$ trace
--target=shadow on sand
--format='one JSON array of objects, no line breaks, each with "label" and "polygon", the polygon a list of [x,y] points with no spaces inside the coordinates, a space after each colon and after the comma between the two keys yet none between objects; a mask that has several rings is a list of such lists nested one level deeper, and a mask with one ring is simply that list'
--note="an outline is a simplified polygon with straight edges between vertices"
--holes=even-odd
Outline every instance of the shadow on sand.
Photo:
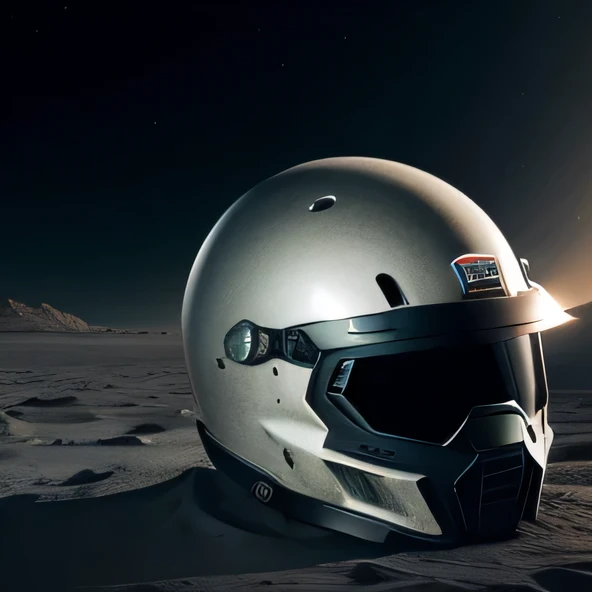
[{"label": "shadow on sand", "polygon": [[170,481],[146,488],[108,496],[39,503],[35,495],[14,496],[0,500],[0,562],[2,566],[2,581],[7,590],[64,590],[79,586],[100,586],[204,576],[267,572],[303,568],[325,563],[383,556],[402,551],[411,551],[413,542],[405,541],[406,548],[371,544],[356,539],[289,521],[258,502],[214,470],[201,468],[190,470]]}]

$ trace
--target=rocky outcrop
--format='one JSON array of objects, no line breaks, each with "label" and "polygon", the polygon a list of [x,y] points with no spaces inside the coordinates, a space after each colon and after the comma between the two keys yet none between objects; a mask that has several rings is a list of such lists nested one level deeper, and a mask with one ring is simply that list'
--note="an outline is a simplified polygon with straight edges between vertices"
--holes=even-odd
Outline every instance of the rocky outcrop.
[{"label": "rocky outcrop", "polygon": [[130,331],[122,329],[116,329],[108,327],[102,326],[98,326],[90,325],[90,329],[92,332],[101,333],[133,333],[133,331]]},{"label": "rocky outcrop", "polygon": [[39,308],[34,308],[10,299],[0,302],[0,331],[24,331],[87,332],[92,332],[91,328],[86,322],[71,314],[62,312],[43,302]]}]

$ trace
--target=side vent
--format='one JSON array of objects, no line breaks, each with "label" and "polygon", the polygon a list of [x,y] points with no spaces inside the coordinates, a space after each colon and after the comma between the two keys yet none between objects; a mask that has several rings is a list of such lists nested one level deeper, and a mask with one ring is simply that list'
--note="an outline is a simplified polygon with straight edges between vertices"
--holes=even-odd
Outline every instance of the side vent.
[{"label": "side vent", "polygon": [[399,306],[408,304],[408,302],[394,278],[387,274],[382,273],[376,276],[376,282],[384,295],[390,307],[394,308]]}]

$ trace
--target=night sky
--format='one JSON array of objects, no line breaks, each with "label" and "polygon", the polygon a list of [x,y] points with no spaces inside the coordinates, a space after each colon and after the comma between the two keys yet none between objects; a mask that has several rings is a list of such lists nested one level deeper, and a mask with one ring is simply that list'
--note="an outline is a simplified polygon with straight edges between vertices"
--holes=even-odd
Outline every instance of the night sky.
[{"label": "night sky", "polygon": [[94,324],[162,330],[177,328],[186,279],[201,242],[228,206],[257,182],[301,162],[330,156],[359,155],[393,159],[424,169],[452,183],[482,206],[505,232],[518,256],[529,258],[534,279],[544,284],[566,307],[592,300],[592,2],[528,0],[346,1],[130,2],[126,1],[4,2],[1,7],[0,204],[0,295],[36,306],[43,301]]}]

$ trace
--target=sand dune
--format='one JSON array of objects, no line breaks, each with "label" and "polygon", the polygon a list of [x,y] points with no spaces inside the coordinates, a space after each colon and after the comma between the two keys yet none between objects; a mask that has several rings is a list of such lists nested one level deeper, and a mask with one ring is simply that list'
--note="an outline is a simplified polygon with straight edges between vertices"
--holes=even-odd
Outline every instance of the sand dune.
[{"label": "sand dune", "polygon": [[0,336],[0,490],[0,565],[6,591],[35,590],[218,591],[273,589],[285,591],[390,590],[448,592],[468,591],[592,591],[592,389],[553,390],[549,417],[556,435],[538,523],[523,525],[514,539],[499,543],[441,550],[400,539],[385,547],[288,521],[231,484],[208,463],[195,429],[195,414],[183,362],[181,340],[176,336],[47,334],[36,340],[31,334]]}]

